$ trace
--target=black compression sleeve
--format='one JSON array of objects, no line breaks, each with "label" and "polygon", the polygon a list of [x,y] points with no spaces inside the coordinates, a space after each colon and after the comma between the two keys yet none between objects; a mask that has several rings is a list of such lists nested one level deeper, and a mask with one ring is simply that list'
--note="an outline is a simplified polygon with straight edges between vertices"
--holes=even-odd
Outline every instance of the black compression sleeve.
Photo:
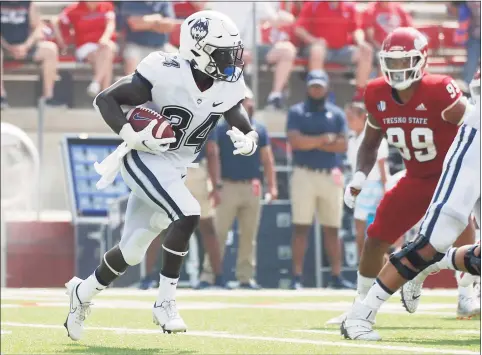
[{"label": "black compression sleeve", "polygon": [[152,85],[149,81],[136,71],[134,74],[124,77],[99,94],[95,99],[94,103],[98,108],[104,120],[115,133],[119,133],[126,121],[125,116],[121,108],[121,105],[137,106],[152,100],[151,89],[152,89]]}]

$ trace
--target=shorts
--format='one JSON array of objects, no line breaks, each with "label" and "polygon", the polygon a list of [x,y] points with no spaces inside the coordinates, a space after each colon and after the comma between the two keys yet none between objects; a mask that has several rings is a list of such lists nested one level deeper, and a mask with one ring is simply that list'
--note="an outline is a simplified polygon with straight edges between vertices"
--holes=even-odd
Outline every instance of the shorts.
[{"label": "shorts", "polygon": [[[337,64],[351,66],[349,65],[354,65],[353,57],[357,50],[358,50],[356,46],[352,45],[350,45],[337,49],[328,49],[325,61],[328,63],[333,63]],[[310,49],[309,45],[301,48],[299,52],[299,56],[303,58],[309,58]]]},{"label": "shorts", "polygon": [[[85,61],[88,56],[99,48],[99,44],[97,43],[90,42],[84,44],[77,48],[76,47],[75,55],[76,59],[80,62],[81,62]],[[118,49],[116,45],[116,53]]]},{"label": "shorts", "polygon": [[401,178],[397,184],[390,190],[385,193],[377,209],[374,221],[368,228],[367,232],[368,238],[375,238],[388,243],[392,244],[407,232],[423,218],[431,200],[438,182],[438,176],[427,178],[417,178],[405,176]]},{"label": "shorts", "polygon": [[184,181],[187,173],[187,168],[177,168],[172,166],[172,162],[160,156],[133,150],[123,158],[123,163],[121,167],[121,173],[124,180],[127,185],[137,197],[141,198],[144,202],[160,215],[164,216],[166,221],[172,222],[184,217],[192,215],[200,216],[200,208],[199,204],[185,185]]},{"label": "shorts", "polygon": [[185,183],[187,187],[194,197],[200,204],[201,215],[201,219],[205,219],[214,217],[215,211],[212,205],[211,200],[209,195],[212,190],[212,186],[211,182],[208,177],[207,170],[205,164],[201,163],[199,168],[188,168],[187,175]]},{"label": "shorts", "polygon": [[[33,44],[31,48],[28,51],[25,57],[19,61],[28,62],[35,62],[34,57],[37,51],[37,47],[38,48],[36,44]],[[10,52],[6,50],[2,47],[2,49],[4,60],[13,60],[17,61],[10,53]]]},{"label": "shorts", "polygon": [[358,220],[366,221],[369,214],[375,215],[377,207],[384,194],[383,185],[380,181],[367,181],[359,195],[357,197],[355,202],[354,213],[354,218]]},{"label": "shorts", "polygon": [[136,59],[140,61],[149,55],[150,53],[158,51],[171,52],[175,52],[177,49],[168,43],[167,42],[164,46],[158,47],[145,46],[130,42],[125,45],[123,56],[126,59],[132,59],[130,58]]},{"label": "shorts", "polygon": [[294,167],[291,181],[292,223],[298,225],[311,225],[313,222],[313,218],[316,213],[319,222],[322,226],[337,228],[341,227],[343,208],[343,176],[338,176],[339,180],[338,182],[333,173],[317,171],[299,167]]}]

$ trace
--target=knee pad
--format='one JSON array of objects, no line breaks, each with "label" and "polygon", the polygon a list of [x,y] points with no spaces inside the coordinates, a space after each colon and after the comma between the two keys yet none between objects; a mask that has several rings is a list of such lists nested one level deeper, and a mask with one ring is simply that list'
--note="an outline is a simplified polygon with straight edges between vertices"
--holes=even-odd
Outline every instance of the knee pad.
[{"label": "knee pad", "polygon": [[469,248],[469,249],[464,256],[464,263],[465,267],[469,273],[473,275],[480,276],[481,274],[480,269],[481,271],[481,256],[476,256],[474,252],[478,246],[477,244]]},{"label": "knee pad", "polygon": [[148,248],[152,242],[158,235],[159,233],[151,230],[143,229],[137,229],[129,236],[125,238],[119,243],[119,247],[126,262],[128,264],[131,266],[139,264],[142,260]]},{"label": "knee pad", "polygon": [[[407,280],[411,280],[417,276],[418,274],[429,266],[439,261],[443,258],[444,254],[439,252],[434,256],[431,260],[427,261],[420,256],[417,252],[429,244],[429,239],[422,235],[419,235],[416,239],[405,244],[403,248],[396,253],[391,254],[389,259],[401,276]],[[413,270],[401,262],[403,258],[407,259],[417,271]]]}]

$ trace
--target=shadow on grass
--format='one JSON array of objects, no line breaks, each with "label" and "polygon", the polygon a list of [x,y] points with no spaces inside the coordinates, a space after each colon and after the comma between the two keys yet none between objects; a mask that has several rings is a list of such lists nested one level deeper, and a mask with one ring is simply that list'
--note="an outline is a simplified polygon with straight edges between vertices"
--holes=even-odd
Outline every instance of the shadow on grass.
[{"label": "shadow on grass", "polygon": [[68,354],[73,354],[77,355],[86,354],[123,355],[141,355],[164,354],[195,354],[198,352],[196,351],[181,349],[165,349],[161,347],[157,348],[140,348],[125,346],[126,347],[118,346],[105,346],[82,344],[69,344],[67,349],[63,351],[57,353]]}]

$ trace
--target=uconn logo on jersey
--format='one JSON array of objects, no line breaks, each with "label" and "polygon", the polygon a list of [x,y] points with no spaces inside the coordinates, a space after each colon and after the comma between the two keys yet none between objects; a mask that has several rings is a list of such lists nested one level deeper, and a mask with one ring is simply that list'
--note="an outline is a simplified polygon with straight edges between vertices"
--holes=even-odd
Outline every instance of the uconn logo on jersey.
[{"label": "uconn logo on jersey", "polygon": [[209,20],[206,18],[199,18],[194,24],[191,28],[191,34],[192,38],[198,42],[205,38],[207,36],[209,29]]}]

